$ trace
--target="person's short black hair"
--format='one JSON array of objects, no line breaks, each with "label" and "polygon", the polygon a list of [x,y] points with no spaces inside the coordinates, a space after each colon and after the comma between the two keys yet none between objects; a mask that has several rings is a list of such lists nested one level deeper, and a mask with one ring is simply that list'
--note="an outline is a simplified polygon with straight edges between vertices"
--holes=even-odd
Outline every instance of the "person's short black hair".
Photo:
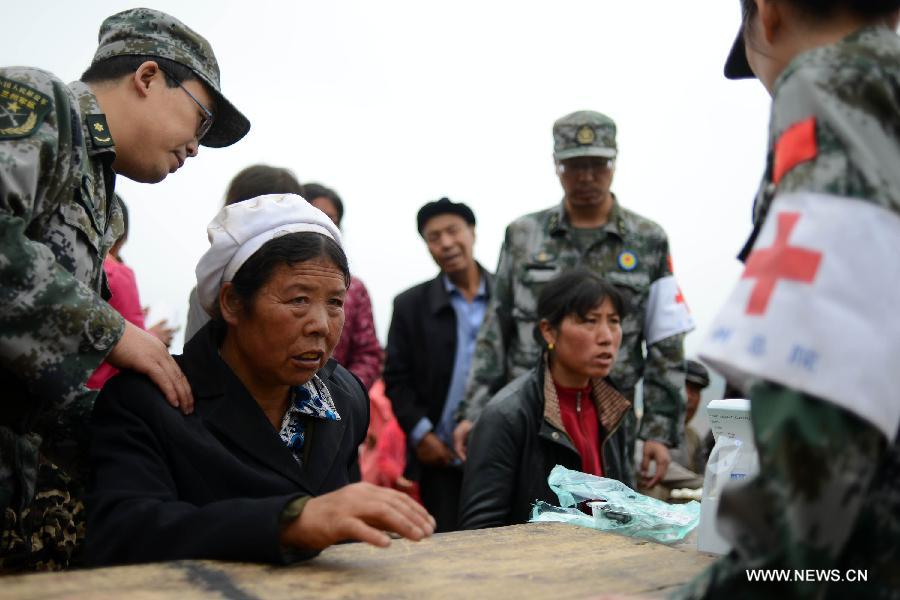
[{"label": "person's short black hair", "polygon": [[225,206],[260,196],[271,194],[283,194],[288,193],[302,195],[302,187],[294,174],[289,169],[260,164],[247,167],[234,176],[229,184],[225,197]]},{"label": "person's short black hair", "polygon": [[313,182],[305,184],[301,195],[310,203],[315,199],[323,197],[327,199],[333,204],[338,217],[337,225],[339,228],[344,214],[344,208],[342,200],[334,190],[321,184]]},{"label": "person's short black hair", "polygon": [[[872,19],[884,16],[900,8],[900,0],[784,0],[807,16],[815,18],[829,18],[839,11],[845,10],[865,19]],[[742,0],[742,8],[745,26],[749,18],[756,14],[756,6],[754,0]]]},{"label": "person's short black hair", "polygon": [[423,236],[423,231],[428,220],[442,214],[454,214],[461,217],[471,226],[476,226],[476,221],[474,213],[466,204],[453,202],[445,197],[443,197],[436,201],[430,202],[421,207],[417,215],[417,225],[420,236]]},{"label": "person's short black hair", "polygon": [[622,295],[614,285],[594,272],[583,268],[577,268],[563,273],[546,283],[541,290],[537,301],[536,324],[534,330],[534,339],[543,347],[547,346],[538,326],[542,320],[546,320],[552,328],[558,329],[562,321],[568,316],[575,316],[581,319],[586,318],[589,312],[605,300],[609,299],[620,318],[624,318],[628,312],[625,300]]},{"label": "person's short black hair", "polygon": [[99,83],[116,80],[133,73],[146,61],[155,61],[163,73],[168,87],[177,87],[178,83],[175,79],[181,82],[199,80],[196,74],[188,67],[172,60],[160,57],[145,55],[118,55],[91,64],[81,76],[81,81],[85,83]]},{"label": "person's short black hair", "polygon": [[275,269],[282,264],[288,266],[322,258],[334,264],[342,273],[347,287],[350,282],[350,273],[347,258],[341,247],[331,238],[317,232],[296,232],[277,237],[267,242],[248,258],[235,274],[231,282],[232,287],[244,311],[250,311],[259,290],[263,288],[270,279]]}]

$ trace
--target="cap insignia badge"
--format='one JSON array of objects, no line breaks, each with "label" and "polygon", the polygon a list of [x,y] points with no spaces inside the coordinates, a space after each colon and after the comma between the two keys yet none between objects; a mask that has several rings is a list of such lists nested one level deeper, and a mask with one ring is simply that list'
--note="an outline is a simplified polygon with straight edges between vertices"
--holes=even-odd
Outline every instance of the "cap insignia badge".
[{"label": "cap insignia badge", "polygon": [[594,143],[596,137],[593,128],[587,125],[583,125],[577,132],[576,137],[576,141],[580,144],[584,145],[588,145]]}]

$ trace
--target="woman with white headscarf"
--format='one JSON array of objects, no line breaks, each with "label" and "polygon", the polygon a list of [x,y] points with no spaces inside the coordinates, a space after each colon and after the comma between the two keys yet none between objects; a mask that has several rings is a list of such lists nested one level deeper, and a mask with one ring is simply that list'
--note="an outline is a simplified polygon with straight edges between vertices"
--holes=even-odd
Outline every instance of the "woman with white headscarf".
[{"label": "woman with white headscarf", "polygon": [[344,326],[342,304],[350,277],[338,230],[328,218],[296,194],[262,196],[223,208],[208,228],[211,246],[197,266],[199,300],[213,320],[197,333],[177,360],[197,399],[194,414],[185,416],[159,399],[161,393],[147,377],[126,372],[108,382],[96,404],[93,419],[93,487],[88,498],[87,560],[95,565],[199,558],[283,563],[311,557],[329,545],[351,538],[386,547],[390,530],[415,541],[433,533],[434,521],[418,504],[399,492],[362,483],[349,485],[359,443],[365,439],[368,422],[368,400],[359,379],[329,358]]}]

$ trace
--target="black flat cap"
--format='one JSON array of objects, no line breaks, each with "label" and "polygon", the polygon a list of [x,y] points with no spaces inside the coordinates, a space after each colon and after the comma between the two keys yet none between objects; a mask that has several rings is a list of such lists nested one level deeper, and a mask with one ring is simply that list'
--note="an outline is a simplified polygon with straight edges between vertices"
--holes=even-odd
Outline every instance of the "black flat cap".
[{"label": "black flat cap", "polygon": [[688,359],[685,364],[686,382],[699,386],[701,388],[706,388],[710,383],[709,373],[706,367],[701,363],[697,361]]},{"label": "black flat cap", "polygon": [[461,217],[470,225],[475,225],[476,221],[474,213],[468,206],[463,203],[457,203],[450,201],[448,198],[444,197],[436,201],[430,202],[421,207],[417,215],[417,222],[418,230],[421,235],[428,220],[436,216],[443,214],[454,214]]}]

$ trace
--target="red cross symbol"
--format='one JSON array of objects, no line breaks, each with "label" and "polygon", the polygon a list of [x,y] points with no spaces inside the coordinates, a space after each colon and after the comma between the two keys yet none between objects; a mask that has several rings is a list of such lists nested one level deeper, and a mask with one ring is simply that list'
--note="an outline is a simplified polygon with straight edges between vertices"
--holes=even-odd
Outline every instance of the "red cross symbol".
[{"label": "red cross symbol", "polygon": [[802,214],[795,212],[778,213],[776,239],[771,247],[753,251],[747,261],[742,279],[752,278],[757,280],[751,293],[746,313],[752,315],[761,315],[765,313],[772,294],[779,280],[783,279],[807,283],[812,283],[815,279],[823,253],[799,247],[789,245],[789,238]]}]

